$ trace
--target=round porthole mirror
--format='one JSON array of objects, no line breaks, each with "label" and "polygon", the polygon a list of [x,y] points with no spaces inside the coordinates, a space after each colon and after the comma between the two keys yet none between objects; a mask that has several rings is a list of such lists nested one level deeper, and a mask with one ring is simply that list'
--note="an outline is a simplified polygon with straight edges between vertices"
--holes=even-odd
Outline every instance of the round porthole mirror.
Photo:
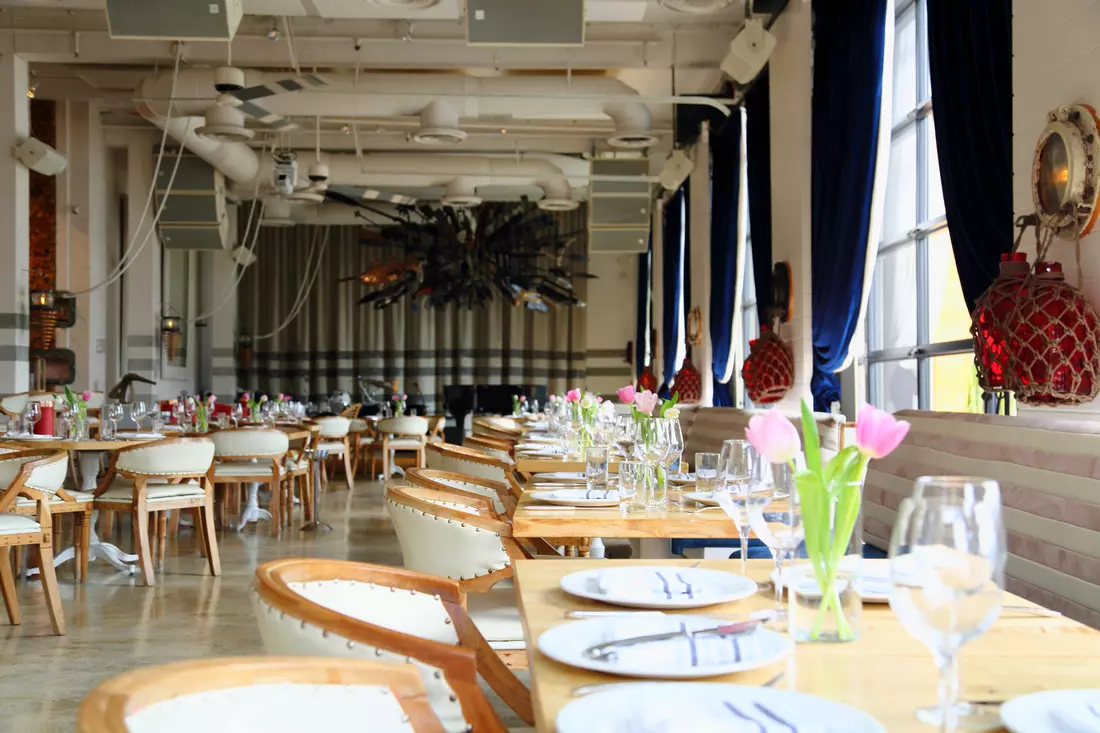
[{"label": "round porthole mirror", "polygon": [[1097,166],[1100,161],[1100,138],[1098,134],[1098,120],[1095,110],[1086,105],[1067,105],[1051,111],[1048,116],[1048,122],[1036,145],[1032,174],[1033,200],[1038,215],[1043,224],[1051,228],[1062,238],[1073,239],[1087,235],[1095,224],[1098,212],[1097,199],[1100,188]]}]

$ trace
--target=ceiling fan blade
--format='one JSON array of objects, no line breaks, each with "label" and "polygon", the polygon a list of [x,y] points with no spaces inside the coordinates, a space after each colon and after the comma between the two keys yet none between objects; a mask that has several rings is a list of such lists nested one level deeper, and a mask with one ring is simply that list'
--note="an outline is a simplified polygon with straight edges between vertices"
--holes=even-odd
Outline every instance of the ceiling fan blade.
[{"label": "ceiling fan blade", "polygon": [[271,82],[229,92],[229,94],[240,101],[239,110],[272,128],[281,131],[288,131],[298,129],[298,125],[292,121],[270,111],[257,101],[281,94],[316,88],[328,85],[329,81],[320,75],[309,74],[276,80]]},{"label": "ceiling fan blade", "polygon": [[[402,205],[411,205],[416,203],[416,199],[412,197],[380,191],[375,189],[371,189],[341,184],[330,184],[325,194],[334,194],[350,200],[357,206],[359,202],[372,201],[379,201]],[[347,203],[345,200],[340,202]]]}]

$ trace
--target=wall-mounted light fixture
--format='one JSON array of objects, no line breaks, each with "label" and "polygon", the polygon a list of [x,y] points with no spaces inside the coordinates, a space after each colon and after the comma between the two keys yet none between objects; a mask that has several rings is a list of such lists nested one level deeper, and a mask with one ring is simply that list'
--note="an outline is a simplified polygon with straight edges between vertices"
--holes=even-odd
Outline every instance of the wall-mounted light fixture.
[{"label": "wall-mounted light fixture", "polygon": [[163,315],[161,321],[161,326],[162,342],[167,356],[169,360],[174,360],[177,356],[181,340],[181,320],[178,316],[170,315]]}]

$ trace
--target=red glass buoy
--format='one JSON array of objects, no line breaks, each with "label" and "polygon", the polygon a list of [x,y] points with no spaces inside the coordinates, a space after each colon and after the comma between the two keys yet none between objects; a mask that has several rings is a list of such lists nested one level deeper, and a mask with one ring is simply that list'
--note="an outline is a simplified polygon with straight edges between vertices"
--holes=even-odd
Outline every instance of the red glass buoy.
[{"label": "red glass buoy", "polygon": [[655,393],[658,388],[657,379],[652,369],[652,367],[647,365],[638,380],[638,390],[647,390]]},{"label": "red glass buoy", "polygon": [[793,386],[793,351],[768,325],[762,325],[760,338],[750,341],[750,351],[742,367],[742,375],[749,398],[756,404],[767,404],[779,401]]},{"label": "red glass buoy", "polygon": [[702,394],[702,385],[700,372],[691,363],[690,357],[686,357],[680,370],[676,373],[673,384],[673,389],[680,394],[679,403],[688,404],[694,404],[700,401]]},{"label": "red glass buoy", "polygon": [[975,303],[970,331],[974,339],[974,352],[979,384],[982,389],[988,391],[1001,391],[1006,389],[1006,375],[1009,359],[1007,347],[1008,337],[1007,324],[1021,296],[1026,289],[1026,280],[1029,270],[1025,253],[1001,254],[1000,274]]},{"label": "red glass buoy", "polygon": [[1045,405],[1074,404],[1091,401],[1100,391],[1100,344],[1097,331],[1099,319],[1091,304],[1080,291],[1066,283],[1061,264],[1057,262],[1036,262],[1034,275],[1030,277],[1008,324],[1008,369],[1006,373],[1006,387],[1014,391],[1018,400],[1024,404]]}]

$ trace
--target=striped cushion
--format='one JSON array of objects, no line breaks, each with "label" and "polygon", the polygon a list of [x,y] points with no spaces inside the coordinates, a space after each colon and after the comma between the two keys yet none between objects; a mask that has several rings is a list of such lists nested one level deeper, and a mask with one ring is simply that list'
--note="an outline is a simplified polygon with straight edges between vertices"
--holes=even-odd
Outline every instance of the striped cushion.
[{"label": "striped cushion", "polygon": [[[749,421],[753,416],[765,412],[758,410],[743,410],[725,407],[700,407],[681,410],[680,421],[685,440],[684,460],[693,465],[695,454],[699,452],[720,452],[723,441],[729,439],[744,439]],[[839,447],[843,416],[823,413],[815,413],[821,444],[826,456],[832,455]],[[789,417],[801,434],[801,419],[798,415]]]},{"label": "striped cushion", "polygon": [[867,543],[886,549],[899,501],[911,493],[914,480],[923,475],[972,475],[996,479],[1001,485],[1009,553],[1006,568],[1008,590],[1092,626],[1100,628],[1100,423],[1034,418],[913,411],[903,411],[896,414],[913,425],[903,445],[891,455],[871,464],[865,489],[864,533]]}]

